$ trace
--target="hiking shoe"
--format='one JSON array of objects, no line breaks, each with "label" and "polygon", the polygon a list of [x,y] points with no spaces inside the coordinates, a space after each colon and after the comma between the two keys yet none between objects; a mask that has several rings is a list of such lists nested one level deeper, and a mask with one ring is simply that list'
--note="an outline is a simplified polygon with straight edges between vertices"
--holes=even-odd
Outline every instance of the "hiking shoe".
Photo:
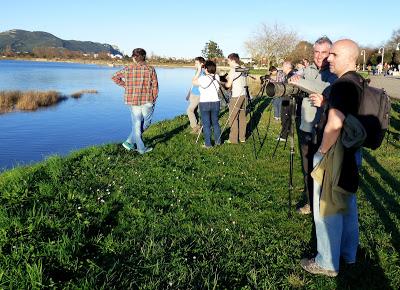
[{"label": "hiking shoe", "polygon": [[139,153],[143,155],[144,154],[152,151],[154,149],[151,147],[146,148],[144,151],[140,151],[138,150]]},{"label": "hiking shoe", "polygon": [[330,277],[336,277],[338,274],[338,272],[332,270],[328,270],[321,267],[316,263],[314,258],[311,259],[303,258],[300,262],[301,267],[308,272],[313,274],[317,274],[324,275]]},{"label": "hiking shoe", "polygon": [[305,204],[304,206],[297,209],[297,213],[304,215],[312,214],[311,213],[311,209],[309,204]]},{"label": "hiking shoe", "polygon": [[126,141],[122,143],[122,145],[125,149],[129,151],[134,149],[134,148],[133,144],[132,144],[127,141]]}]

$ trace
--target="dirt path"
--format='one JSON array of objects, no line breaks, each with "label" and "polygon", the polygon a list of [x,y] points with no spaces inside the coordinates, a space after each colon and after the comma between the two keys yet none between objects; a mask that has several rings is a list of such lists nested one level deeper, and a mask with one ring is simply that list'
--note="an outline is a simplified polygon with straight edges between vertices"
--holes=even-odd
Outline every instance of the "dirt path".
[{"label": "dirt path", "polygon": [[379,88],[383,88],[386,90],[387,94],[393,98],[400,99],[400,77],[380,76],[370,76],[371,82],[370,84],[375,87]]}]

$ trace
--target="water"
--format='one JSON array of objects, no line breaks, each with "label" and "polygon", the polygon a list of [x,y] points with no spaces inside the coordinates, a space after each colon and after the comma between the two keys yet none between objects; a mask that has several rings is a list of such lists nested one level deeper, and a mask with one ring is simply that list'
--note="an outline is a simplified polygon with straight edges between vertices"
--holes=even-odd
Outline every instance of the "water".
[{"label": "water", "polygon": [[[55,90],[67,95],[83,89],[95,89],[100,93],[83,95],[81,99],[69,99],[55,106],[44,108],[34,112],[16,112],[0,115],[0,171],[19,165],[40,161],[52,154],[65,155],[74,150],[93,145],[121,142],[127,137],[131,127],[129,110],[123,101],[123,89],[112,82],[111,77],[114,72],[121,69],[103,66],[80,64],[16,61],[1,60],[0,65],[0,90]],[[169,119],[185,113],[187,104],[185,98],[190,85],[193,74],[193,69],[179,68],[180,69],[156,68],[158,76],[160,90],[153,118],[153,122]]]}]

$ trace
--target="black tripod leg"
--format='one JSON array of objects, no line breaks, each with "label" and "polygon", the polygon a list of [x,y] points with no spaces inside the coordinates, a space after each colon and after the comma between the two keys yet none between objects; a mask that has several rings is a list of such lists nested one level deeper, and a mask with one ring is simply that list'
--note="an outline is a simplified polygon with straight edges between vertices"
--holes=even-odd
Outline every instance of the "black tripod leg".
[{"label": "black tripod leg", "polygon": [[294,157],[295,152],[294,147],[294,137],[295,115],[295,107],[296,109],[294,98],[290,98],[290,118],[291,122],[290,131],[290,157],[289,174],[289,178],[288,199],[288,217],[292,217],[292,206],[291,208],[292,200],[292,195],[294,186],[293,185],[293,179]]}]

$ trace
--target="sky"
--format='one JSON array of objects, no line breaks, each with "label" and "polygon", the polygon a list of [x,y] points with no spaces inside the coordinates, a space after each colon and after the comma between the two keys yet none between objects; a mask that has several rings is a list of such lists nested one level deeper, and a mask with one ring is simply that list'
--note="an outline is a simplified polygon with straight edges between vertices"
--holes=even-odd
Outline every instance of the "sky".
[{"label": "sky", "polygon": [[116,45],[126,54],[130,55],[133,48],[142,47],[150,54],[168,57],[193,58],[199,55],[207,42],[211,40],[216,42],[223,51],[225,56],[235,51],[242,57],[249,57],[243,43],[252,37],[262,23],[281,26],[288,30],[297,32],[300,39],[313,43],[319,36],[326,35],[334,41],[343,38],[351,38],[363,46],[380,46],[390,39],[394,30],[400,29],[400,0],[369,1],[349,0],[322,1],[308,0],[297,1],[285,0],[260,0],[244,1],[204,0],[200,1],[186,0],[147,0],[138,1],[121,0],[117,1],[101,0],[60,1],[52,0],[24,0],[14,1],[0,0],[1,7],[0,32],[15,29],[34,31],[46,31],[62,39],[71,40],[91,41]]}]

